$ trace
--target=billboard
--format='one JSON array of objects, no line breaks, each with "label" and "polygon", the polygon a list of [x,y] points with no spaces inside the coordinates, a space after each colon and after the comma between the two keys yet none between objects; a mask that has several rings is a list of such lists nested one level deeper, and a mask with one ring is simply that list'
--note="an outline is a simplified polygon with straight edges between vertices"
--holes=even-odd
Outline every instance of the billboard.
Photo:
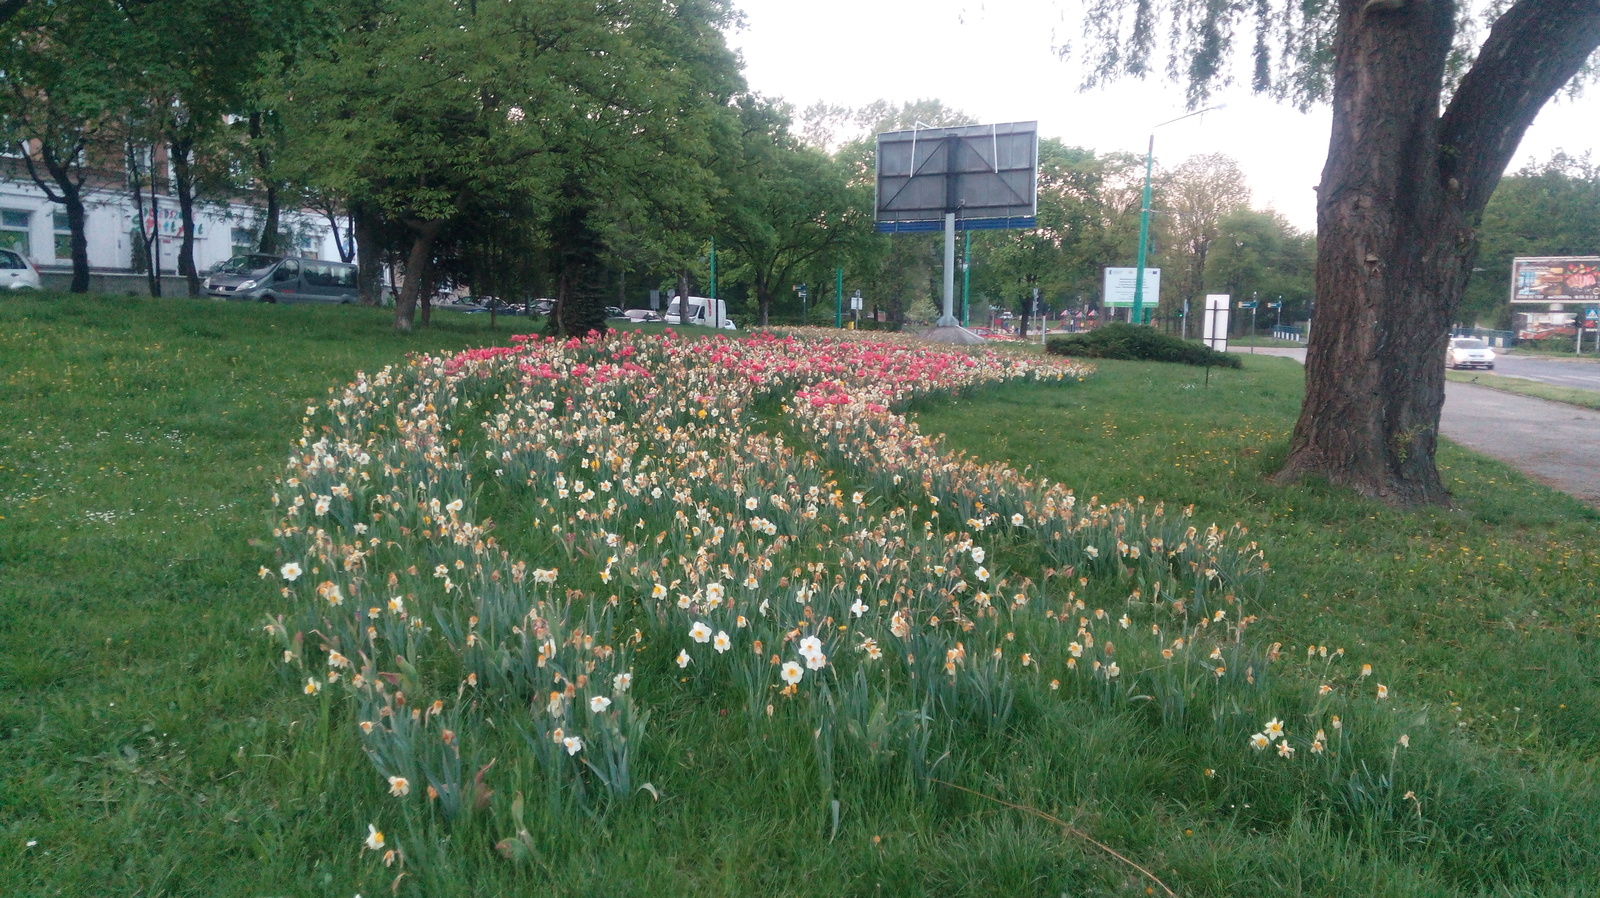
[{"label": "billboard", "polygon": [[1600,256],[1519,258],[1513,259],[1511,297],[1511,303],[1600,303]]},{"label": "billboard", "polygon": [[[1107,308],[1133,307],[1138,268],[1133,267],[1119,268],[1109,268],[1104,269],[1104,283],[1102,305]],[[1157,306],[1160,294],[1160,268],[1145,268],[1143,289],[1143,305],[1151,309]]]},{"label": "billboard", "polygon": [[1034,227],[1036,219],[1038,144],[1036,121],[889,132],[877,134],[876,230],[887,233],[943,230],[945,215],[955,213],[957,230]]}]

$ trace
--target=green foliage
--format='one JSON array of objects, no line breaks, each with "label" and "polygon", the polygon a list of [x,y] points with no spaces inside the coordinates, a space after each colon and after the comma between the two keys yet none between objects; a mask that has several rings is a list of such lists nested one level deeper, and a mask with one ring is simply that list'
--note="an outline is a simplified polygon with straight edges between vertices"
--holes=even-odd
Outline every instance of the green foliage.
[{"label": "green foliage", "polygon": [[1578,158],[1559,152],[1543,163],[1531,163],[1515,174],[1501,180],[1483,213],[1477,262],[1456,320],[1498,328],[1507,314],[1512,260],[1519,256],[1594,255],[1600,247],[1600,220],[1593,212],[1600,204],[1600,167],[1586,154]]},{"label": "green foliage", "polygon": [[1086,358],[1155,361],[1181,364],[1241,368],[1239,357],[1213,350],[1199,343],[1183,340],[1149,327],[1113,322],[1082,334],[1049,337],[1046,342],[1047,353]]},{"label": "green foliage", "polygon": [[1236,299],[1254,298],[1263,305],[1257,308],[1263,324],[1277,321],[1276,310],[1267,310],[1264,303],[1282,300],[1282,320],[1286,323],[1298,322],[1308,317],[1310,302],[1314,294],[1315,238],[1296,229],[1277,213],[1239,210],[1222,218],[1206,260],[1205,281],[1208,291],[1228,293]]}]

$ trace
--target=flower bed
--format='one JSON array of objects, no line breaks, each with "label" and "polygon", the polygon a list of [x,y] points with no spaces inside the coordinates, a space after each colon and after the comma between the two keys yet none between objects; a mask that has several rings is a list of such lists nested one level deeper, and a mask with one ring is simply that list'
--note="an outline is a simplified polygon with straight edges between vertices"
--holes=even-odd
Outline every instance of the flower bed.
[{"label": "flower bed", "polygon": [[[875,339],[806,339],[772,334],[688,341],[671,334],[584,340],[529,339],[516,346],[423,358],[358,379],[311,408],[277,494],[276,542],[286,611],[267,624],[296,683],[324,702],[341,695],[376,772],[402,806],[453,820],[491,803],[491,764],[526,765],[569,800],[592,804],[638,793],[637,747],[649,736],[647,696],[691,695],[707,685],[739,695],[752,733],[777,721],[804,721],[826,786],[842,757],[902,763],[914,778],[927,777],[936,736],[958,726],[997,730],[1007,725],[1020,684],[1087,701],[1149,700],[1176,727],[1192,713],[1220,721],[1226,695],[1258,683],[1277,649],[1250,649],[1238,595],[1259,585],[1266,563],[1242,530],[1198,525],[1154,502],[1103,503],[1000,465],[948,454],[904,416],[913,400],[1022,380],[1070,384],[1093,373],[1083,364]],[[1091,608],[1079,590],[1108,581],[1125,584],[1125,608]],[[479,509],[486,505],[517,510],[517,531],[500,533]],[[1224,738],[1244,747],[1255,722],[1237,721]],[[524,833],[500,844],[507,854],[532,851]],[[521,759],[483,749],[513,739]],[[1319,755],[1327,736],[1302,744]]]}]

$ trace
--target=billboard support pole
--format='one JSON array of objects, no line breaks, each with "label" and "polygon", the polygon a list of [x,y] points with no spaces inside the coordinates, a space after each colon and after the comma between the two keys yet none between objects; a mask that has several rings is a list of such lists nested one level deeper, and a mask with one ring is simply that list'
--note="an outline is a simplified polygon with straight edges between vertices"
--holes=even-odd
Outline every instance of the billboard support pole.
[{"label": "billboard support pole", "polygon": [[943,284],[943,315],[938,322],[939,327],[958,327],[960,323],[954,316],[955,225],[956,217],[955,212],[946,212],[944,219],[944,261]]}]

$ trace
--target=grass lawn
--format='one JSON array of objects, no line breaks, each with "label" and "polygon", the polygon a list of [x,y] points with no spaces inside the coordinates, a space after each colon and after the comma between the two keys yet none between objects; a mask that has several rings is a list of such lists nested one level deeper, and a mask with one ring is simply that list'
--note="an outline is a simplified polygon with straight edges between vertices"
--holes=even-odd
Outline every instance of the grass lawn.
[{"label": "grass lawn", "polygon": [[[1246,356],[1242,372],[1111,361],[1081,384],[1012,386],[919,405],[915,420],[955,448],[1073,486],[1085,500],[1141,497],[1194,507],[1196,522],[1243,523],[1273,567],[1253,605],[1258,642],[1282,645],[1260,708],[1310,709],[1329,665],[1306,650],[1321,645],[1368,664],[1394,697],[1356,722],[1402,728],[1410,740],[1335,778],[1302,777],[1239,740],[1223,745],[1162,724],[1134,697],[1057,701],[1041,681],[1019,691],[1012,725],[954,735],[928,781],[862,762],[841,771],[829,801],[820,790],[810,733],[777,729],[752,737],[733,698],[710,688],[662,699],[637,774],[661,795],[584,811],[552,799],[498,767],[496,804],[475,826],[410,835],[435,849],[412,858],[400,894],[1120,895],[1277,893],[1315,895],[1588,895],[1600,890],[1599,692],[1596,688],[1600,514],[1497,463],[1446,445],[1438,459],[1456,507],[1400,513],[1318,485],[1275,487],[1264,480],[1284,456],[1304,373],[1292,360]],[[4,416],[0,429],[0,895],[375,895],[394,879],[361,844],[373,804],[385,801],[345,708],[308,699],[281,671],[260,626],[283,601],[255,571],[272,563],[270,496],[310,400],[408,354],[495,344],[530,322],[439,313],[434,327],[403,338],[388,333],[389,314],[370,310],[48,295],[0,301]],[[1118,582],[1084,585],[1085,595],[1110,607],[1128,588]],[[530,832],[531,852],[496,852],[521,827]]]}]

